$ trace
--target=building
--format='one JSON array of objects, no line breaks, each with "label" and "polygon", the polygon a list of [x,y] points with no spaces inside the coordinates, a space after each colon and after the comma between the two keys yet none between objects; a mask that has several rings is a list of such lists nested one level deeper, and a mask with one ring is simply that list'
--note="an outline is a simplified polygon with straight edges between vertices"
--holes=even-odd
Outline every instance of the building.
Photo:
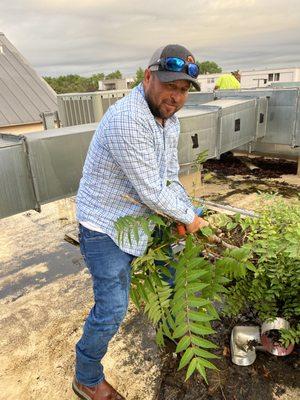
[{"label": "building", "polygon": [[[244,89],[248,88],[267,87],[278,84],[279,83],[281,87],[285,82],[290,84],[291,86],[291,82],[300,82],[300,67],[292,67],[288,68],[268,68],[261,70],[250,70],[240,71],[241,77],[241,88]],[[201,87],[201,91],[206,92],[211,92],[214,88],[218,77],[222,75],[227,72],[219,74],[214,74],[198,75],[198,81]]]},{"label": "building", "polygon": [[0,33],[0,133],[7,133],[21,134],[29,132],[43,130],[43,119],[45,122],[45,115],[57,112],[57,97],[55,92],[36,72],[28,62],[9,41],[3,33]]},{"label": "building", "polygon": [[200,87],[202,92],[211,92],[213,91],[216,84],[217,79],[222,75],[225,73],[224,71],[224,73],[208,74],[199,75],[197,79],[198,83],[199,81]]},{"label": "building", "polygon": [[108,79],[100,81],[99,80],[98,87],[100,91],[117,90],[131,89],[131,85],[134,81],[133,78],[125,78],[121,79]]},{"label": "building", "polygon": [[241,72],[241,84],[242,88],[247,88],[266,87],[270,86],[274,83],[295,82],[300,82],[300,67],[292,67],[290,68],[268,68],[261,70],[250,70]]}]

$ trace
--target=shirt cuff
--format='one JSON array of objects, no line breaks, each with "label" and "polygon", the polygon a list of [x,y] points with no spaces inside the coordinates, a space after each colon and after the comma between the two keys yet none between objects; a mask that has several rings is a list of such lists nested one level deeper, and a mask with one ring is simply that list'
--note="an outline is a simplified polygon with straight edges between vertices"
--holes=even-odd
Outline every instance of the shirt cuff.
[{"label": "shirt cuff", "polygon": [[186,225],[191,224],[193,221],[195,217],[195,211],[194,213],[193,209],[187,209],[185,215],[185,217],[181,219],[180,218],[180,222],[184,223]]}]

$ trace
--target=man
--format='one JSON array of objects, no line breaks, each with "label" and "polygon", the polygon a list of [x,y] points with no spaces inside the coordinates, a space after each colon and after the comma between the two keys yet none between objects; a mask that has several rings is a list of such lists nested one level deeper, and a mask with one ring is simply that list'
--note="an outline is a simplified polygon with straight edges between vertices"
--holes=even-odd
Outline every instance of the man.
[{"label": "man", "polygon": [[[109,108],[98,127],[89,148],[77,197],[77,217],[79,221],[81,251],[92,276],[95,303],[85,323],[83,334],[76,346],[76,375],[73,382],[73,389],[80,398],[88,400],[115,400],[124,398],[106,382],[101,361],[107,350],[108,343],[117,331],[127,311],[130,280],[130,264],[134,256],[141,256],[147,248],[147,236],[141,234],[138,243],[134,241],[118,243],[116,230],[114,225],[118,218],[127,215],[141,216],[156,212],[161,212],[184,224],[188,232],[194,232],[208,223],[195,214],[194,209],[178,179],[177,147],[179,132],[179,121],[174,114],[185,104],[191,83],[199,90],[197,79],[199,71],[192,53],[181,45],[168,45],[157,50],[153,55],[146,70],[143,82],[128,95]],[[135,202],[127,200],[131,197]]]},{"label": "man", "polygon": [[239,89],[241,88],[240,81],[241,77],[238,70],[236,71],[231,72],[231,74],[225,74],[219,77],[217,80],[214,90],[218,90],[218,89],[222,90],[233,89]]}]

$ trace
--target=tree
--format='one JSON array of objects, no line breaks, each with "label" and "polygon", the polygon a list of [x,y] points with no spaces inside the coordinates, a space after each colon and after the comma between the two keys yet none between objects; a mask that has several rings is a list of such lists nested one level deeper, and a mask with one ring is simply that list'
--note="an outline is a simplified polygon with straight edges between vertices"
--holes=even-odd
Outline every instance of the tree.
[{"label": "tree", "polygon": [[200,74],[205,74],[220,73],[222,72],[222,68],[212,61],[207,61],[201,62],[201,63],[197,61],[197,65],[199,66]]},{"label": "tree", "polygon": [[118,70],[115,71],[105,76],[105,80],[112,79],[122,79],[122,73]]},{"label": "tree", "polygon": [[94,74],[89,78],[87,78],[87,92],[93,91],[97,91],[98,89],[98,82],[104,79],[105,77],[106,76],[102,73],[97,73],[99,74]]},{"label": "tree", "polygon": [[[98,90],[98,82],[105,79],[122,78],[122,75],[120,71],[116,71],[106,76],[102,73],[94,74],[90,77],[83,77],[79,75],[71,75],[73,74],[63,76],[55,77],[43,77],[46,81],[58,94],[76,92],[92,92]],[[111,76],[113,78],[107,78]]]},{"label": "tree", "polygon": [[98,88],[98,80],[102,80],[105,74],[96,74],[89,78],[76,75],[70,75],[55,77],[44,77],[47,83],[54,89],[56,93],[61,94],[61,93],[82,92],[87,92],[96,91]]},{"label": "tree", "polygon": [[136,72],[136,75],[134,81],[131,86],[133,88],[143,81],[144,77],[144,71],[140,66]]},{"label": "tree", "polygon": [[46,77],[44,78],[47,82],[57,93],[78,92],[82,92],[86,91],[86,82],[87,78],[82,77],[78,75],[72,74],[69,75],[56,77]]}]

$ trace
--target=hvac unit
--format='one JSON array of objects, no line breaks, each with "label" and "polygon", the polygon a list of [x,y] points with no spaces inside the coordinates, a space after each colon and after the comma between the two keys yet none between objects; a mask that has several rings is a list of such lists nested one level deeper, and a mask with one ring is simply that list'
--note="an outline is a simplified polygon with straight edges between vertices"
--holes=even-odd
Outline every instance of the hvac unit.
[{"label": "hvac unit", "polygon": [[130,92],[130,90],[115,90],[111,91],[103,91],[87,93],[62,94],[58,96],[58,110],[61,123],[63,127],[85,124],[90,123],[99,122],[102,117],[108,108],[118,100]]}]

